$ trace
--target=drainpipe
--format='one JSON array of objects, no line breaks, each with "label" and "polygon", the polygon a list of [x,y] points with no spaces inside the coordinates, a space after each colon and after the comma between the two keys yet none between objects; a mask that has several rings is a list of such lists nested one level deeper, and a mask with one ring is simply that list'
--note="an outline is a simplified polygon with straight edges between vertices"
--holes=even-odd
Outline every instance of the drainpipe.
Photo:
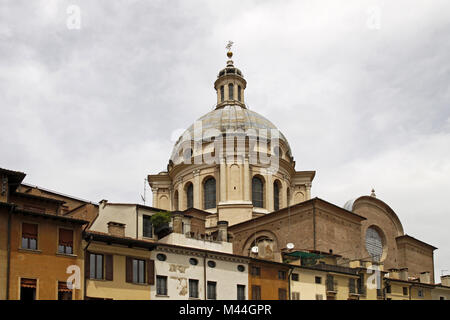
[{"label": "drainpipe", "polygon": [[207,268],[206,270],[206,263],[207,253],[205,250],[204,255],[204,264],[203,262],[204,268],[204,299],[206,302],[207,298],[206,292],[207,290],[207,285],[206,281],[207,282],[206,272]]},{"label": "drainpipe", "polygon": [[289,295],[288,300],[292,300],[291,297],[291,277],[293,270],[293,268],[291,268],[289,269],[288,280],[288,291]]},{"label": "drainpipe", "polygon": [[[83,300],[86,300],[87,288],[86,284],[87,286],[86,270],[84,270],[83,278],[84,280]],[[90,245],[92,240],[92,236],[90,236],[88,240],[88,243],[84,249],[84,261],[86,261],[87,252],[89,245]]]},{"label": "drainpipe", "polygon": [[136,239],[140,238],[138,236],[138,229],[139,231],[138,226],[138,207],[136,204]]},{"label": "drainpipe", "polygon": [[10,276],[10,272],[11,256],[11,227],[12,221],[11,223],[12,217],[12,212],[14,208],[14,204],[10,209],[8,213],[8,229],[7,238],[7,268],[6,289],[6,300],[9,300]]}]

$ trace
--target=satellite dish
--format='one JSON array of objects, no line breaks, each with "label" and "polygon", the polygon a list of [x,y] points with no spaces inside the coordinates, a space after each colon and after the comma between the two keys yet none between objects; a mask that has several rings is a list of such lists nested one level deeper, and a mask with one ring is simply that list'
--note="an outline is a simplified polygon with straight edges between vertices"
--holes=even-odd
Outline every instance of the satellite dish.
[{"label": "satellite dish", "polygon": [[285,246],[288,247],[286,248],[290,250],[294,248],[294,244],[293,243],[289,243]]},{"label": "satellite dish", "polygon": [[257,246],[253,246],[251,249],[252,253],[258,253],[258,247]]}]

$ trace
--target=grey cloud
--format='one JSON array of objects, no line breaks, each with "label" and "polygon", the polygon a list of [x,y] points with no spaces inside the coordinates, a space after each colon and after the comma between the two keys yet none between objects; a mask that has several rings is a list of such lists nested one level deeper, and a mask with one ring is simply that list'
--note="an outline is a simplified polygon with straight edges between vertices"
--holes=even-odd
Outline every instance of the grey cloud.
[{"label": "grey cloud", "polygon": [[[394,3],[377,1],[244,1],[77,1],[14,1],[5,2],[0,10],[0,116],[2,125],[0,166],[28,172],[27,182],[96,201],[105,198],[115,201],[139,202],[146,174],[164,170],[171,152],[173,131],[188,126],[213,107],[215,100],[213,85],[217,73],[226,63],[224,44],[231,39],[235,42],[234,62],[243,71],[248,83],[246,98],[250,108],[262,114],[278,126],[290,142],[299,170],[318,170],[312,194],[341,205],[350,198],[369,193],[371,188],[397,212],[408,233],[440,248],[436,256],[436,274],[450,266],[450,253],[445,249],[449,224],[447,194],[450,187],[450,99],[449,78],[450,26],[448,1],[398,1]],[[81,30],[66,29],[66,8],[70,3],[81,7]],[[380,30],[367,28],[368,8],[377,6],[381,9]]]}]

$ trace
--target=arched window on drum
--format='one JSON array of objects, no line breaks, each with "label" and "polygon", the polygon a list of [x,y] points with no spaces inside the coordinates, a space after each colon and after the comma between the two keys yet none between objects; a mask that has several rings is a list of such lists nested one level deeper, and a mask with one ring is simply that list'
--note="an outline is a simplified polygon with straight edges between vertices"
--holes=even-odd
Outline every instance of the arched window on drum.
[{"label": "arched window on drum", "polygon": [[216,206],[216,181],[215,179],[211,177],[206,180],[203,187],[204,189],[204,209],[208,209],[215,208]]},{"label": "arched window on drum", "polygon": [[252,180],[252,202],[254,207],[263,208],[264,208],[264,184],[263,180],[259,177],[255,176]]},{"label": "arched window on drum", "polygon": [[193,208],[193,184],[191,183],[189,183],[186,188],[186,197],[187,201],[186,203],[187,209],[192,208]]}]

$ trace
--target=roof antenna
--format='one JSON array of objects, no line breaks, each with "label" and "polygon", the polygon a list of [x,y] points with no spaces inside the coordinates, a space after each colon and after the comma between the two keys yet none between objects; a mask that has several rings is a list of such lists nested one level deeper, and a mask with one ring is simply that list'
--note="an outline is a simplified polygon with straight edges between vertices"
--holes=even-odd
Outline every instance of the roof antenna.
[{"label": "roof antenna", "polygon": [[147,182],[148,182],[147,178],[144,178],[144,195],[140,194],[142,195],[140,195],[144,205],[146,205],[146,198]]}]

